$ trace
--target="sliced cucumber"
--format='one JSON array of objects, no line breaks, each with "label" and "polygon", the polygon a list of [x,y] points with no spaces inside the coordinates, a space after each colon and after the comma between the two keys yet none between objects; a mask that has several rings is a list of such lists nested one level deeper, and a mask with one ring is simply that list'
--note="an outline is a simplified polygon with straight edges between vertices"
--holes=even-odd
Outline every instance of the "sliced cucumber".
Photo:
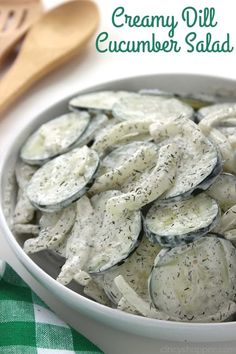
[{"label": "sliced cucumber", "polygon": [[[157,256],[154,267],[149,280],[149,290],[152,301],[158,310],[162,311],[172,317],[176,317],[183,321],[204,322],[223,321],[229,317],[232,313],[229,309],[235,300],[236,262],[236,249],[230,242],[224,239],[212,236],[201,238],[187,245],[176,247],[161,255],[161,253]],[[233,310],[235,311],[235,305]]]},{"label": "sliced cucumber", "polygon": [[107,207],[107,203],[109,199],[122,193],[118,191],[108,191],[95,196],[91,200],[94,209],[97,217],[98,222],[97,226],[98,228],[95,233],[96,234],[94,255],[90,262],[89,268],[88,269],[90,273],[98,273],[106,270],[124,261],[134,249],[138,246],[141,233],[141,214],[139,211],[135,212],[124,212],[120,215],[108,213]]},{"label": "sliced cucumber", "polygon": [[[233,150],[235,156],[236,142],[236,126],[218,126],[217,129],[221,134],[223,134],[228,141],[230,146],[231,146],[231,150]],[[235,123],[236,125],[236,121],[235,119]]]},{"label": "sliced cucumber", "polygon": [[[218,112],[221,112],[227,110],[232,108],[230,107],[235,107],[235,104],[231,103],[219,103],[217,104],[216,104],[199,109],[197,113],[197,120],[200,121],[206,117],[210,115],[215,114]],[[236,118],[236,115],[235,116]]]},{"label": "sliced cucumber", "polygon": [[76,146],[81,147],[90,143],[94,140],[96,133],[100,131],[109,121],[108,117],[104,114],[98,114],[93,117],[92,117],[89,125],[81,137],[78,141],[76,145]]},{"label": "sliced cucumber", "polygon": [[95,92],[77,96],[77,97],[72,98],[69,102],[69,108],[74,110],[75,109],[82,109],[93,111],[101,111],[106,113],[110,113],[114,104],[122,97],[130,96],[131,94],[130,92],[122,91],[102,91],[98,92]]},{"label": "sliced cucumber", "polygon": [[215,199],[218,203],[223,211],[226,211],[234,205],[236,204],[236,176],[232,174],[227,173],[223,173],[218,176],[218,177],[215,182],[211,185],[209,189],[206,191],[208,195]]},{"label": "sliced cucumber", "polygon": [[[64,259],[66,259],[66,242],[64,242],[65,240],[62,241],[62,242],[57,245],[54,245],[52,250],[51,248],[51,250],[54,255],[55,257],[55,255],[60,257]],[[66,238],[67,240],[70,234],[69,232],[68,235],[67,234]]]},{"label": "sliced cucumber", "polygon": [[35,215],[35,211],[36,211],[35,207],[32,205],[27,196],[26,191],[24,191],[19,188],[17,196],[17,200],[14,213],[14,217],[13,218],[14,224],[26,224],[32,221]]},{"label": "sliced cucumber", "polygon": [[217,145],[222,155],[224,162],[224,170],[227,172],[231,172],[236,173],[236,160],[235,153],[234,149],[236,145],[236,139],[232,136],[228,136],[228,134],[225,134],[225,128],[231,127],[231,125],[235,126],[236,122],[236,104],[232,105],[228,105],[224,106],[217,110],[214,110],[207,115],[199,122],[199,126],[203,133],[212,141]]},{"label": "sliced cucumber", "polygon": [[103,272],[124,261],[134,249],[138,246],[141,230],[141,217],[140,212],[127,212],[117,216],[107,212],[107,202],[110,198],[120,194],[120,191],[108,191],[95,196],[90,200],[85,196],[77,202],[77,219],[71,234],[67,241],[66,252],[66,256],[67,260],[58,278],[59,281],[66,284],[76,277],[79,271],[95,274]]},{"label": "sliced cucumber", "polygon": [[136,315],[140,315],[140,312],[136,310],[136,309],[133,305],[128,302],[126,298],[122,296],[120,300],[117,305],[117,309],[125,312],[128,313]]},{"label": "sliced cucumber", "polygon": [[118,290],[114,284],[114,280],[118,275],[122,275],[128,283],[137,293],[140,297],[149,302],[148,285],[148,278],[151,272],[153,265],[155,259],[160,250],[160,246],[152,244],[145,236],[143,238],[140,244],[133,254],[123,264],[112,270],[108,271],[104,273],[103,284],[104,290],[113,303],[118,304],[121,299],[122,295]]},{"label": "sliced cucumber", "polygon": [[[101,167],[101,171],[102,170],[106,169],[106,165],[108,166],[113,164],[117,166],[116,168],[108,169],[108,171],[100,176],[97,177],[95,182],[90,192],[94,194],[107,190],[112,189],[121,189],[126,181],[131,179],[133,180],[156,162],[158,154],[157,152],[157,148],[154,144],[150,143],[138,143],[134,143],[123,146],[115,150],[106,157]],[[133,152],[131,156],[129,158],[130,152]],[[122,156],[124,161],[122,164]]]},{"label": "sliced cucumber", "polygon": [[91,281],[85,286],[83,290],[84,294],[94,300],[99,303],[107,306],[111,306],[111,302],[107,296],[103,289],[96,281],[96,279],[91,279]]},{"label": "sliced cucumber", "polygon": [[202,193],[194,197],[184,200],[176,202],[159,202],[158,200],[152,205],[144,219],[144,229],[151,242],[159,244],[164,247],[174,247],[181,244],[187,244],[204,235],[216,226],[220,218],[220,211],[216,201],[204,193]]},{"label": "sliced cucumber", "polygon": [[220,132],[217,128],[211,128],[208,133],[205,133],[206,137],[207,135],[210,141],[211,140],[213,144],[217,147],[221,154],[223,161],[223,168],[225,172],[234,173],[236,173],[236,157],[234,149],[230,142],[225,135]]},{"label": "sliced cucumber", "polygon": [[167,92],[157,89],[143,89],[139,91],[140,94],[147,95],[151,95],[169,98],[173,97],[178,99],[183,102],[189,105],[194,109],[198,109],[207,106],[211,105],[217,102],[218,97],[210,95],[199,93],[200,94],[195,94],[180,92],[182,93]]},{"label": "sliced cucumber", "polygon": [[29,137],[21,149],[20,156],[26,163],[34,165],[41,165],[50,159],[67,151],[70,150],[82,135],[86,129],[91,118],[87,112],[78,112],[76,113],[69,113],[45,123]]},{"label": "sliced cucumber", "polygon": [[140,120],[134,120],[120,123],[110,127],[110,128],[106,129],[103,133],[96,137],[94,144],[92,146],[93,149],[97,151],[99,155],[104,155],[107,150],[118,143],[123,140],[125,135],[126,136],[132,134],[138,134],[147,133],[149,132],[149,128],[152,121],[148,120],[143,121],[143,120],[138,119]]},{"label": "sliced cucumber", "polygon": [[117,118],[122,121],[125,120],[135,120],[139,119],[144,120],[158,120],[165,121],[167,117],[180,115],[192,119],[194,113],[192,108],[185,104],[174,98],[170,98],[154,96],[150,95],[144,95],[133,93],[132,97],[131,95],[121,98],[118,102],[114,104],[112,112],[113,112],[113,116]]},{"label": "sliced cucumber", "polygon": [[76,219],[71,233],[66,243],[65,247],[66,251],[65,254],[66,262],[62,268],[57,280],[64,284],[68,284],[79,273],[86,269],[88,263],[90,258],[90,254],[94,246],[93,246],[95,234],[95,226],[97,222],[94,215],[94,211],[89,199],[85,195],[76,202]]},{"label": "sliced cucumber", "polygon": [[149,133],[144,133],[142,134],[132,134],[124,136],[124,138],[120,140],[118,144],[114,147],[118,147],[117,148],[125,144],[126,144],[134,142],[151,142],[153,140]]},{"label": "sliced cucumber", "polygon": [[99,176],[103,175],[116,168],[122,165],[131,157],[141,148],[145,147],[149,147],[154,149],[157,150],[157,148],[155,144],[147,142],[138,141],[136,142],[132,142],[118,147],[105,156],[101,162],[98,172],[98,176]]},{"label": "sliced cucumber", "polygon": [[40,231],[39,225],[31,224],[14,224],[13,229],[17,234],[38,235]]},{"label": "sliced cucumber", "polygon": [[236,211],[236,205],[234,205],[223,214],[221,218],[220,223],[215,227],[213,231],[222,235],[226,234],[224,233],[226,232],[236,228],[236,217],[235,219]]},{"label": "sliced cucumber", "polygon": [[205,190],[212,184],[222,169],[222,164],[220,156],[217,149],[215,147],[202,133],[196,124],[189,120],[180,117],[162,124],[156,123],[150,126],[150,132],[156,142],[161,145],[167,142],[172,142],[178,145],[181,156],[177,167],[175,183],[165,194],[164,198],[177,200],[182,198],[191,194],[196,190]]},{"label": "sliced cucumber", "polygon": [[106,131],[112,127],[113,127],[117,124],[120,123],[118,120],[112,117],[113,118],[109,118],[107,122],[105,123],[103,127],[102,127],[98,130],[95,132],[94,136],[94,140],[100,139],[100,136],[104,136],[102,135],[105,134]]},{"label": "sliced cucumber", "polygon": [[211,128],[224,125],[229,126],[229,124],[232,124],[232,121],[236,121],[236,105],[234,104],[235,105],[222,106],[224,107],[221,106],[219,110],[214,110],[207,115],[199,122],[199,126],[203,132],[207,134]]},{"label": "sliced cucumber", "polygon": [[22,161],[18,161],[16,165],[15,172],[16,179],[17,183],[20,188],[20,189],[24,190],[26,189],[29,182],[34,174],[37,170],[39,168],[27,164]]},{"label": "sliced cucumber", "polygon": [[[220,126],[216,128],[227,138],[231,145],[234,150],[236,147],[236,126]],[[235,122],[236,124],[236,119]]]},{"label": "sliced cucumber", "polygon": [[14,213],[14,219],[13,217],[14,224],[18,224],[19,225],[28,223],[32,221],[35,215],[35,208],[30,202],[27,196],[26,190],[29,182],[36,171],[38,169],[34,168],[36,167],[30,166],[21,161],[17,163],[15,171],[15,172],[17,183],[19,187],[17,196],[17,200]]},{"label": "sliced cucumber", "polygon": [[85,194],[93,182],[99,163],[99,159],[96,152],[86,146],[82,148],[78,148],[55,158],[44,165],[35,173],[28,186],[27,190],[27,194],[32,204],[38,209],[48,211],[55,211],[65,207]]},{"label": "sliced cucumber", "polygon": [[159,149],[157,162],[151,172],[144,181],[143,177],[141,181],[136,182],[136,188],[132,187],[130,191],[119,196],[114,197],[109,200],[107,204],[107,207],[110,212],[114,212],[119,213],[125,210],[131,210],[129,211],[137,210],[163,195],[166,191],[172,187],[175,182],[176,168],[178,164],[179,154],[179,150],[177,144],[168,144],[163,146]]},{"label": "sliced cucumber", "polygon": [[38,237],[26,240],[24,244],[24,251],[29,254],[38,252],[42,250],[58,248],[62,243],[65,240],[66,236],[71,229],[75,221],[75,209],[74,205],[72,205],[66,208],[61,211],[53,213],[48,214],[44,213],[40,220],[40,231]]},{"label": "sliced cucumber", "polygon": [[171,318],[163,312],[159,311],[153,307],[151,303],[142,299],[134,290],[128,283],[124,278],[124,277],[120,275],[116,277],[114,281],[116,286],[122,295],[122,297],[118,305],[120,305],[122,302],[125,303],[126,308],[128,308],[129,312],[133,313],[138,312],[138,314],[142,315],[149,318],[155,318],[161,320],[170,320]]}]

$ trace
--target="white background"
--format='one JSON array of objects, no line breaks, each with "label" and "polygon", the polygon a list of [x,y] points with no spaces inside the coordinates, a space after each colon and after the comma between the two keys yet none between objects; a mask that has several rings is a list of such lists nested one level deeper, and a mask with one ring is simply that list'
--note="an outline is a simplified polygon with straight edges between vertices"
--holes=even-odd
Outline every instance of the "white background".
[{"label": "white background", "polygon": [[[152,53],[132,54],[128,53],[112,54],[99,54],[95,48],[95,41],[96,35],[83,53],[58,71],[50,75],[39,83],[16,105],[0,128],[2,133],[5,125],[12,127],[12,121],[17,132],[17,126],[15,122],[24,119],[28,119],[55,102],[72,92],[76,92],[82,88],[101,82],[123,77],[151,73],[197,73],[214,75],[231,78],[236,78],[236,41],[235,16],[235,3],[231,0],[220,1],[216,0],[166,0],[162,1],[158,0],[95,0],[100,10],[101,20],[98,32],[107,31],[112,39],[139,39],[144,37],[148,38],[153,30],[149,29],[143,30],[125,27],[121,29],[117,29],[112,26],[111,19],[112,13],[117,6],[123,6],[129,15],[159,15],[166,14],[173,15],[180,19],[182,10],[187,6],[194,6],[198,9],[202,9],[206,6],[215,7],[218,26],[212,30],[216,39],[224,39],[227,32],[231,33],[231,40],[235,50],[231,53],[187,53],[183,50],[179,53]],[[180,20],[176,32],[176,38],[183,42],[188,30]],[[47,9],[62,2],[61,0],[43,0],[44,4]],[[201,36],[209,30],[196,28],[196,32]],[[160,30],[154,29],[158,36]]]},{"label": "white background", "polygon": [[[183,52],[179,53],[129,54],[100,54],[96,52],[94,42],[96,36],[83,53],[59,70],[46,78],[39,83],[16,104],[0,124],[0,154],[7,146],[9,140],[17,134],[18,128],[22,123],[27,121],[50,105],[64,97],[83,88],[105,81],[128,76],[153,73],[196,73],[221,76],[236,79],[236,52],[235,3],[231,0],[218,1],[207,0],[145,0],[141,1],[133,0],[96,0],[100,10],[101,17],[100,26],[97,32],[104,31],[109,32],[111,37],[115,39],[124,38],[139,39],[141,34],[140,30],[127,28],[119,29],[114,29],[111,22],[112,11],[118,6],[124,6],[129,15],[141,14],[157,15],[166,14],[180,16],[182,9],[186,6],[194,6],[199,9],[212,6],[216,7],[216,17],[219,24],[213,31],[216,38],[222,39],[228,31],[231,35],[232,43],[235,47],[235,52],[228,54],[213,54],[187,53]],[[22,275],[23,271],[0,235],[0,257],[8,259]],[[183,25],[179,25],[176,35],[182,42],[187,30]],[[45,6],[49,8],[61,2],[56,0],[44,0]],[[141,35],[149,36],[152,30],[148,29]]]}]

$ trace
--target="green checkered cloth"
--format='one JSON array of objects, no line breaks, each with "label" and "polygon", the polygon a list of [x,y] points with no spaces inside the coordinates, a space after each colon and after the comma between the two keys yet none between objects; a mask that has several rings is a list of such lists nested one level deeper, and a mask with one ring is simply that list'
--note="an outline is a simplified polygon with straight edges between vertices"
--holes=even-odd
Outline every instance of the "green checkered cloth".
[{"label": "green checkered cloth", "polygon": [[0,354],[73,354],[77,353],[82,354],[97,354],[102,353],[98,348],[56,316],[13,270],[9,265],[2,265],[0,260]]}]

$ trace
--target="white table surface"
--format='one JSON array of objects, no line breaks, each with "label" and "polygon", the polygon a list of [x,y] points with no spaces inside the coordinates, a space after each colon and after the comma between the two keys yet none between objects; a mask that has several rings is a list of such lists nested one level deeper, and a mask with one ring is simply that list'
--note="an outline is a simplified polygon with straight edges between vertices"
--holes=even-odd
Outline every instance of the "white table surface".
[{"label": "white table surface", "polygon": [[[26,123],[36,114],[65,96],[84,88],[101,82],[123,77],[154,73],[194,73],[214,75],[236,79],[236,51],[230,54],[189,54],[185,53],[171,54],[100,54],[95,51],[94,39],[83,53],[58,71],[50,75],[39,83],[17,103],[0,124],[0,155],[7,145],[10,138],[17,134],[17,130],[23,119]],[[155,0],[136,1],[132,0],[120,0],[118,5],[123,5],[130,14],[147,14],[167,12],[172,13],[179,13],[183,7],[192,2],[171,0],[166,0],[161,4]],[[6,259],[31,286],[42,296],[47,296],[49,304],[69,323],[74,324],[72,314],[68,314],[63,306],[52,299],[32,278],[23,268],[15,258],[1,234],[0,237],[0,258]],[[97,32],[106,30],[115,38],[130,36],[137,39],[140,31],[131,29],[115,30],[111,24],[111,14],[118,3],[114,0],[95,0],[100,9],[101,17],[100,27]],[[231,32],[233,44],[236,48],[236,33],[234,27],[234,5],[232,0],[226,0],[218,5],[214,0],[209,0],[207,5],[216,7],[220,24],[216,32],[219,37],[224,32]],[[57,0],[44,0],[45,7],[49,8],[61,2]],[[199,0],[197,5],[204,7],[205,1]],[[179,36],[183,38],[184,29],[180,28]],[[191,4],[196,6],[196,1]]]}]

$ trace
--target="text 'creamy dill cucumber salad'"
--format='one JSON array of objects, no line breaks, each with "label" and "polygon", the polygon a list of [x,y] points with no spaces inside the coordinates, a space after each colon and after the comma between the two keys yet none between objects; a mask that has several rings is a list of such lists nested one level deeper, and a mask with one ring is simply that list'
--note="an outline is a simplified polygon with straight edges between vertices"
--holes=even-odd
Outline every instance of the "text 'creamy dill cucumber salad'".
[{"label": "text 'creamy dill cucumber salad'", "polygon": [[44,250],[60,256],[64,263],[57,280],[65,285],[73,280],[83,286],[85,295],[100,303],[129,313],[157,319],[191,322],[219,322],[232,319],[236,309],[236,104],[218,104],[214,97],[196,97],[189,95],[177,95],[156,90],[141,90],[140,92],[106,91],[82,95],[74,98],[68,103],[68,113],[54,119],[42,125],[28,137],[21,149],[16,169],[18,192],[14,218],[14,232],[25,235],[24,251],[30,254]]}]

